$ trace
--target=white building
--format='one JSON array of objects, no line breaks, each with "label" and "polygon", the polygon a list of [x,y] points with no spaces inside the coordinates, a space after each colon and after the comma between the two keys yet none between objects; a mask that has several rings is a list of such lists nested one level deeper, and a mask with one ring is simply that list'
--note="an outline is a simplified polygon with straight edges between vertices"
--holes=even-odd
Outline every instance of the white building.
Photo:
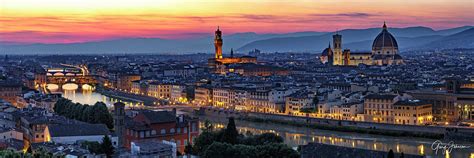
[{"label": "white building", "polygon": [[141,141],[132,141],[131,144],[131,153],[130,157],[136,158],[140,157],[141,158],[175,158],[177,157],[176,153],[177,153],[176,143],[175,143],[168,141],[162,140],[164,141],[143,140]]}]

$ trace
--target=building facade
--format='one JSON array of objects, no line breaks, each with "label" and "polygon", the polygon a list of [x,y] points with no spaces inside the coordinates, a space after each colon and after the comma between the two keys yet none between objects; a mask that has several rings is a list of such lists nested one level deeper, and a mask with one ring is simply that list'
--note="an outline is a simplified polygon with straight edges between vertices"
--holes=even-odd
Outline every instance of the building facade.
[{"label": "building facade", "polygon": [[174,112],[166,111],[152,111],[144,110],[140,112],[127,123],[125,128],[124,145],[127,149],[131,149],[131,142],[137,142],[141,140],[149,140],[162,141],[164,140],[176,143],[177,150],[183,153],[184,149],[188,143],[192,143],[193,139],[199,135],[199,119],[195,118],[188,117],[183,115],[177,116]]},{"label": "building facade", "polygon": [[412,125],[421,125],[430,124],[432,121],[432,105],[426,102],[423,102],[419,100],[409,100],[405,101],[399,101],[393,105],[394,107],[394,112],[395,124]]},{"label": "building facade", "polygon": [[367,96],[366,96],[364,100],[364,121],[368,122],[387,123],[393,123],[395,122],[394,115],[394,111],[393,104],[397,102],[400,98],[396,95],[388,94],[372,94]]},{"label": "building facade", "polygon": [[320,57],[321,63],[328,63],[329,65],[342,66],[357,66],[361,64],[368,65],[396,65],[403,64],[403,59],[398,53],[398,44],[396,40],[390,32],[389,34],[386,24],[384,23],[382,30],[375,38],[373,42],[371,52],[352,52],[348,49],[342,49],[342,35],[336,33],[333,37],[333,49],[330,48],[330,46],[323,51]]}]

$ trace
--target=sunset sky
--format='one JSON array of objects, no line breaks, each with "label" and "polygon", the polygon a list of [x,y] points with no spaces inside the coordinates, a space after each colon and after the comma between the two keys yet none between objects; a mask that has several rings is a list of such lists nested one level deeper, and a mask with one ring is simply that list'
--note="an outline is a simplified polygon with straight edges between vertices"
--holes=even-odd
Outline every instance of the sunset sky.
[{"label": "sunset sky", "polygon": [[226,34],[241,32],[272,33],[281,33],[301,31],[334,31],[338,29],[380,27],[385,20],[390,27],[426,26],[436,29],[441,29],[469,25],[474,25],[474,0],[313,0],[257,0],[218,0],[0,0],[0,41],[7,42],[42,43],[66,43],[92,41],[132,37],[154,37],[176,39],[199,37],[212,34],[218,24]]}]

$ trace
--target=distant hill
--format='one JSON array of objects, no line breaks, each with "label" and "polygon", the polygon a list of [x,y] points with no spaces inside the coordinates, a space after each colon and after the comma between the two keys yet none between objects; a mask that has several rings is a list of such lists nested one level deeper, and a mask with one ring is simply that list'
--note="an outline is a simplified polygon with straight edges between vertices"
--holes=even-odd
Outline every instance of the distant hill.
[{"label": "distant hill", "polygon": [[[301,51],[319,52],[327,47],[328,43],[332,41],[332,35],[335,33],[327,33],[327,34],[316,36],[309,36],[285,38],[274,38],[263,40],[254,41],[239,48],[238,50],[245,52],[257,48],[264,51],[270,52]],[[389,31],[394,35],[397,40],[401,50],[408,49],[416,49],[421,46],[439,39],[450,33],[457,33],[472,28],[472,26],[466,26],[462,27],[436,31],[430,28],[424,27],[394,28],[389,28]],[[348,29],[337,32],[342,35],[343,42],[342,46],[347,49],[363,51],[371,50],[372,41],[380,32],[382,28],[372,28],[368,29]]]},{"label": "distant hill", "polygon": [[[102,54],[122,54],[145,53],[179,54],[203,52],[211,54],[214,50],[212,34],[198,38],[182,39],[139,38],[130,38],[92,42],[61,44],[24,44],[12,42],[0,42],[0,54]],[[266,52],[306,51],[311,52],[319,52],[326,48],[331,41],[333,33],[327,32],[299,32],[280,34],[260,34],[249,32],[226,35],[224,30],[224,54],[228,54],[231,48],[239,52],[245,53],[256,48]],[[394,35],[398,42],[401,49],[426,49],[431,47],[442,48],[472,47],[472,32],[473,26],[467,26],[435,31],[429,27],[419,27],[397,28],[389,28],[389,31]],[[365,51],[371,49],[372,42],[375,37],[381,30],[381,28],[370,28],[366,29],[349,29],[338,31],[338,33],[343,35],[343,48],[347,48],[356,51]]]},{"label": "distant hill", "polygon": [[427,49],[443,49],[464,48],[474,48],[474,28],[470,28],[470,29],[451,35],[447,36],[441,38],[426,44],[420,47],[420,48]]},{"label": "distant hill", "polygon": [[[96,53],[115,54],[152,53],[170,53],[177,54],[203,52],[213,52],[213,36],[205,36],[205,37],[186,39],[171,39],[149,38],[132,38],[103,41],[78,43],[58,44],[25,44],[9,42],[0,42],[0,54],[6,53],[11,54],[82,54],[98,54]],[[319,35],[328,33],[326,32],[300,32],[281,34],[258,34],[251,32],[244,33],[239,33],[228,35],[224,35],[224,53],[230,52],[231,47],[236,49],[250,42],[272,38],[283,37],[293,37],[309,35]]]}]

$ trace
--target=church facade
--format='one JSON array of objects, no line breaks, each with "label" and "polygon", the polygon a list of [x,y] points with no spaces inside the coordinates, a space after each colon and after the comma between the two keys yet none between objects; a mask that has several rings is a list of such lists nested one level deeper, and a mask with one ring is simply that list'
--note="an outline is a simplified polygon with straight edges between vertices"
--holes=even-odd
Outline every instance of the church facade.
[{"label": "church facade", "polygon": [[371,52],[352,52],[348,49],[342,49],[342,35],[337,34],[333,35],[333,49],[330,44],[322,53],[320,57],[321,62],[326,63],[337,66],[357,66],[361,64],[368,65],[396,65],[403,64],[403,59],[399,54],[397,41],[388,31],[386,24],[384,23],[382,31],[377,35],[373,42]]}]

